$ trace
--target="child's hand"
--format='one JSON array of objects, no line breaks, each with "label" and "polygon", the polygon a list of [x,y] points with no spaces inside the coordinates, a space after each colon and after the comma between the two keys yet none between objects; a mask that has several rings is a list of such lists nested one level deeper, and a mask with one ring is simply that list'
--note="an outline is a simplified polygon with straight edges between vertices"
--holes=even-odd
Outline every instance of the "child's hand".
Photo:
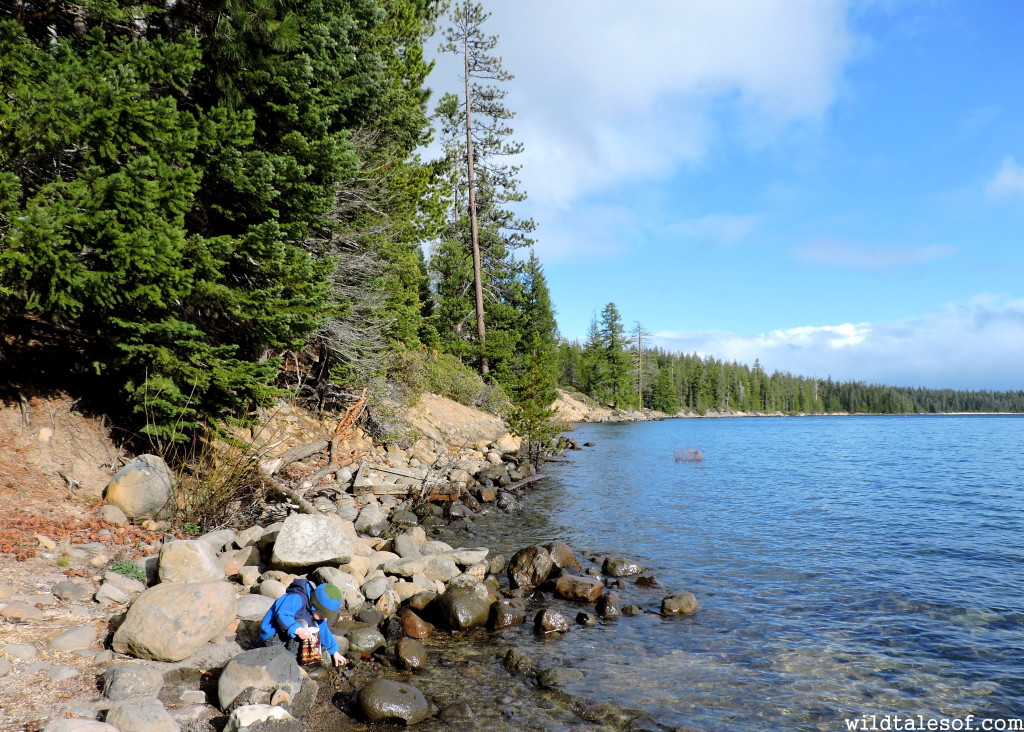
[{"label": "child's hand", "polygon": [[348,659],[339,651],[332,655],[333,660],[336,667],[340,667],[345,665],[348,663]]},{"label": "child's hand", "polygon": [[311,631],[309,627],[300,627],[295,630],[295,637],[303,641],[308,640],[311,636]]}]

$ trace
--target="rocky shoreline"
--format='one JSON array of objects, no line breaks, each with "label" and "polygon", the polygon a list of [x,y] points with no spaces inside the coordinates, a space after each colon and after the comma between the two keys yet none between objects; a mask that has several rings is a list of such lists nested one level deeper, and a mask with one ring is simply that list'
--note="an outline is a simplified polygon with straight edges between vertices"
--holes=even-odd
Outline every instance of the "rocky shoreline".
[{"label": "rocky shoreline", "polygon": [[[6,627],[32,642],[0,644],[0,729],[58,732],[85,730],[155,731],[389,729],[394,724],[415,724],[422,729],[570,729],[585,721],[599,729],[664,729],[640,714],[579,694],[581,671],[534,662],[531,643],[566,643],[597,626],[636,614],[687,615],[698,609],[691,593],[666,593],[650,575],[629,559],[588,555],[557,542],[525,547],[507,559],[472,543],[474,521],[490,512],[513,519],[536,480],[532,467],[517,460],[513,443],[503,435],[492,442],[475,444],[461,461],[445,461],[452,491],[433,501],[403,492],[398,481],[360,491],[353,473],[347,486],[331,484],[306,492],[317,513],[300,513],[281,503],[282,521],[182,539],[167,535],[136,546],[150,552],[131,566],[110,560],[129,518],[156,532],[167,529],[155,516],[163,474],[155,457],[132,462],[113,479],[105,507],[93,540],[70,549],[76,565],[106,571],[90,576],[81,570],[37,575],[31,587],[0,583],[0,614]],[[260,648],[255,631],[269,606],[298,575],[340,587],[345,611],[333,630],[351,663],[344,670],[304,669],[277,650]],[[44,707],[20,708],[14,692],[41,684],[57,697]],[[417,469],[413,451],[389,449],[372,458]],[[41,535],[38,559],[52,564],[62,549]]]}]

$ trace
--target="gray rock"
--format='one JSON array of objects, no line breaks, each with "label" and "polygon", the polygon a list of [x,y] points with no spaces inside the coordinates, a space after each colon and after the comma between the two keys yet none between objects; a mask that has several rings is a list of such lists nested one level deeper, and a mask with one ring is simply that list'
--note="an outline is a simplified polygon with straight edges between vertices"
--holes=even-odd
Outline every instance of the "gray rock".
[{"label": "gray rock", "polygon": [[490,550],[482,546],[477,548],[464,548],[454,549],[450,554],[451,558],[461,567],[467,567],[485,562]]},{"label": "gray rock", "polygon": [[425,570],[424,559],[412,558],[405,559],[400,558],[387,562],[383,568],[386,573],[400,577],[411,578],[416,575],[424,574]]},{"label": "gray rock", "polygon": [[256,525],[242,531],[237,534],[233,542],[235,547],[239,549],[249,546],[257,544],[264,532],[263,527]]},{"label": "gray rock", "polygon": [[370,536],[381,536],[389,527],[385,514],[379,504],[371,503],[363,507],[360,511],[359,515],[354,524],[355,528],[358,533]]},{"label": "gray rock", "polygon": [[576,619],[577,624],[586,627],[594,627],[597,623],[597,617],[593,613],[585,612],[581,612],[577,614]]},{"label": "gray rock", "polygon": [[233,586],[225,582],[194,582],[189,583],[161,584],[147,590],[137,597],[129,608],[124,621],[114,635],[112,646],[114,651],[152,660],[179,661],[193,654],[227,627],[236,617],[236,598]]},{"label": "gray rock", "polygon": [[484,626],[488,620],[492,603],[489,592],[483,584],[475,582],[452,584],[436,601],[440,612],[451,629],[456,630],[463,630],[474,627]]},{"label": "gray rock", "polygon": [[225,579],[225,570],[214,549],[206,542],[191,540],[170,541],[161,547],[158,571],[160,582],[207,582]]},{"label": "gray rock", "polygon": [[584,678],[584,673],[578,669],[564,668],[550,668],[539,671],[536,676],[538,682],[541,687],[548,688],[560,688],[575,682],[580,681]]},{"label": "gray rock", "polygon": [[507,571],[511,586],[529,591],[534,589],[547,580],[554,566],[549,551],[542,546],[534,545],[520,550],[513,555],[508,564]]},{"label": "gray rock", "polygon": [[92,658],[93,663],[98,666],[108,664],[114,660],[114,653],[108,649],[101,651]]},{"label": "gray rock", "polygon": [[234,542],[237,536],[236,531],[226,528],[206,533],[196,538],[195,541],[206,543],[212,548],[214,552],[219,552],[228,544]]},{"label": "gray rock", "polygon": [[167,514],[171,496],[175,485],[174,476],[161,457],[149,454],[143,454],[130,461],[114,475],[112,480],[105,489],[104,496],[107,502],[120,508],[127,517],[135,520],[144,519],[162,519]]},{"label": "gray rock", "polygon": [[379,632],[372,628],[356,628],[348,631],[345,635],[349,642],[351,650],[360,653],[371,653],[385,646],[386,642],[384,636]]},{"label": "gray rock", "polygon": [[572,548],[562,542],[553,542],[546,546],[555,566],[562,569],[568,568],[581,573],[582,567]]},{"label": "gray rock", "polygon": [[447,556],[441,555],[423,557],[423,575],[429,579],[443,582],[447,582],[455,578],[461,573],[455,560]]},{"label": "gray rock", "polygon": [[263,595],[255,594],[249,594],[238,597],[236,614],[238,618],[248,621],[261,621],[274,602],[274,599]]},{"label": "gray rock", "polygon": [[62,681],[73,677],[79,675],[79,671],[72,667],[63,664],[59,664],[47,670],[46,674],[49,679],[53,681]]},{"label": "gray rock", "polygon": [[352,541],[339,522],[327,516],[318,516],[303,514],[291,514],[285,519],[273,546],[271,564],[278,568],[291,570],[317,567],[323,565],[338,565],[350,562],[352,555]]},{"label": "gray rock", "polygon": [[13,668],[13,664],[8,659],[0,657],[0,678],[1,678],[9,674]]},{"label": "gray rock", "polygon": [[42,732],[119,732],[118,728],[106,723],[88,719],[66,718],[53,720],[44,728]]},{"label": "gray rock", "polygon": [[101,519],[116,524],[124,524],[128,522],[128,518],[124,511],[112,504],[106,504],[101,506],[98,513]]},{"label": "gray rock", "polygon": [[25,643],[12,643],[4,646],[2,650],[6,654],[16,659],[24,661],[31,661],[38,657],[38,651],[34,645]]},{"label": "gray rock", "polygon": [[686,591],[681,591],[668,596],[663,599],[661,607],[661,615],[691,615],[696,613],[699,609],[699,605],[697,600],[693,593]]},{"label": "gray rock", "polygon": [[293,655],[285,650],[283,646],[272,646],[249,650],[235,656],[224,668],[218,683],[218,698],[221,709],[226,712],[230,710],[236,699],[242,692],[251,687],[269,694],[283,688],[290,698],[295,698],[301,690],[304,678],[300,668]]},{"label": "gray rock", "polygon": [[394,552],[400,557],[404,559],[413,558],[418,560],[421,556],[420,548],[413,537],[407,534],[401,534],[396,536],[393,542]]},{"label": "gray rock", "polygon": [[238,575],[242,584],[247,587],[251,587],[257,584],[261,573],[258,566],[244,566],[239,569]]},{"label": "gray rock", "polygon": [[378,577],[364,583],[360,588],[361,592],[368,600],[375,601],[387,591],[390,585],[389,580],[385,577]]},{"label": "gray rock", "polygon": [[419,523],[419,519],[413,512],[406,510],[399,510],[394,512],[391,518],[392,524],[398,526],[414,526]]},{"label": "gray rock", "polygon": [[49,644],[51,648],[57,651],[72,651],[76,649],[86,648],[96,640],[96,630],[90,626],[79,626],[62,632],[50,640]]},{"label": "gray rock", "polygon": [[122,662],[110,666],[103,675],[103,692],[106,697],[114,701],[123,701],[128,699],[146,696],[153,697],[158,696],[164,684],[164,678],[160,671],[148,665],[143,664]]},{"label": "gray rock", "polygon": [[108,710],[105,718],[107,723],[113,725],[121,732],[179,732],[180,728],[158,699],[150,697],[142,697],[118,702]]},{"label": "gray rock", "polygon": [[400,723],[408,725],[415,724],[429,717],[429,706],[424,696],[416,687],[409,684],[382,679],[375,679],[364,685],[358,693],[358,704],[367,720],[373,723]]},{"label": "gray rock", "polygon": [[94,591],[92,587],[66,580],[59,581],[51,588],[51,592],[60,599],[66,602],[84,602],[90,600]]},{"label": "gray rock", "polygon": [[34,621],[42,621],[44,618],[43,612],[33,605],[26,602],[18,601],[13,601],[6,604],[0,612],[0,617],[17,622]]},{"label": "gray rock", "polygon": [[96,602],[102,604],[112,603],[121,604],[128,602],[130,598],[128,594],[122,590],[116,585],[111,583],[105,582],[100,587],[95,596]]},{"label": "gray rock", "polygon": [[258,590],[261,595],[274,599],[278,598],[285,594],[287,588],[283,583],[275,579],[266,579],[261,582]]},{"label": "gray rock", "polygon": [[620,557],[612,556],[605,559],[602,566],[602,572],[609,577],[620,577],[636,575],[643,572],[644,568],[636,562]]}]

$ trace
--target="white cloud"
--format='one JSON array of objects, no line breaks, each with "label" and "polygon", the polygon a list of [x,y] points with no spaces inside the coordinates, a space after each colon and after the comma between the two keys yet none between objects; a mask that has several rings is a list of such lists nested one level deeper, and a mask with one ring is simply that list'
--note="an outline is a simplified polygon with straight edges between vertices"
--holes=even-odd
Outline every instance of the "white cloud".
[{"label": "white cloud", "polygon": [[1017,164],[1013,156],[1004,158],[999,169],[995,175],[988,183],[986,187],[986,192],[991,199],[1002,199],[1024,195],[1024,169]]},{"label": "white cloud", "polygon": [[[567,208],[583,195],[625,182],[668,174],[680,165],[701,160],[717,137],[729,131],[718,118],[723,109],[737,120],[739,130],[758,144],[794,123],[817,122],[834,100],[842,71],[855,46],[847,24],[847,0],[655,0],[625,4],[612,0],[519,0],[490,4],[493,15],[485,30],[500,36],[497,52],[517,79],[507,84],[509,106],[519,114],[512,124],[525,147],[522,176],[533,207]],[[430,82],[443,89],[456,89],[460,69],[450,56],[442,60]]]},{"label": "white cloud", "polygon": [[669,350],[698,353],[750,365],[758,358],[766,371],[780,370],[799,375],[893,385],[943,388],[1011,390],[1024,388],[1024,300],[1003,300],[990,296],[980,296],[970,301],[951,305],[941,311],[889,323],[850,323],[832,326],[806,326],[751,335],[707,331],[655,333],[655,343]]},{"label": "white cloud", "polygon": [[954,246],[934,245],[911,249],[867,247],[857,243],[832,239],[810,241],[793,249],[793,254],[797,260],[812,266],[847,268],[874,271],[893,269],[899,267],[917,265],[938,259],[947,258],[955,255],[957,250]]},{"label": "white cloud", "polygon": [[720,243],[734,243],[746,237],[758,222],[758,217],[753,215],[714,214],[677,223],[673,228],[677,233],[687,236],[713,240]]}]

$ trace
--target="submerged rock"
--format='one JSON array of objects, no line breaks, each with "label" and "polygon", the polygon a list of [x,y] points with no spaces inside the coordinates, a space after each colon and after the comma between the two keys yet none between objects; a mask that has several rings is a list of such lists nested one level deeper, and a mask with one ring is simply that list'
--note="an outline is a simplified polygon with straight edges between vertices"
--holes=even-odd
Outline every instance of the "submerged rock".
[{"label": "submerged rock", "polygon": [[681,591],[668,596],[663,599],[661,607],[661,615],[691,615],[697,612],[699,605],[696,598],[693,593],[686,591]]},{"label": "submerged rock", "polygon": [[565,599],[583,602],[596,602],[603,592],[604,588],[602,583],[598,578],[582,576],[564,575],[555,580],[555,594]]},{"label": "submerged rock", "polygon": [[547,608],[539,612],[535,619],[535,630],[540,633],[561,632],[568,632],[571,627],[570,621],[562,614],[551,608]]}]

